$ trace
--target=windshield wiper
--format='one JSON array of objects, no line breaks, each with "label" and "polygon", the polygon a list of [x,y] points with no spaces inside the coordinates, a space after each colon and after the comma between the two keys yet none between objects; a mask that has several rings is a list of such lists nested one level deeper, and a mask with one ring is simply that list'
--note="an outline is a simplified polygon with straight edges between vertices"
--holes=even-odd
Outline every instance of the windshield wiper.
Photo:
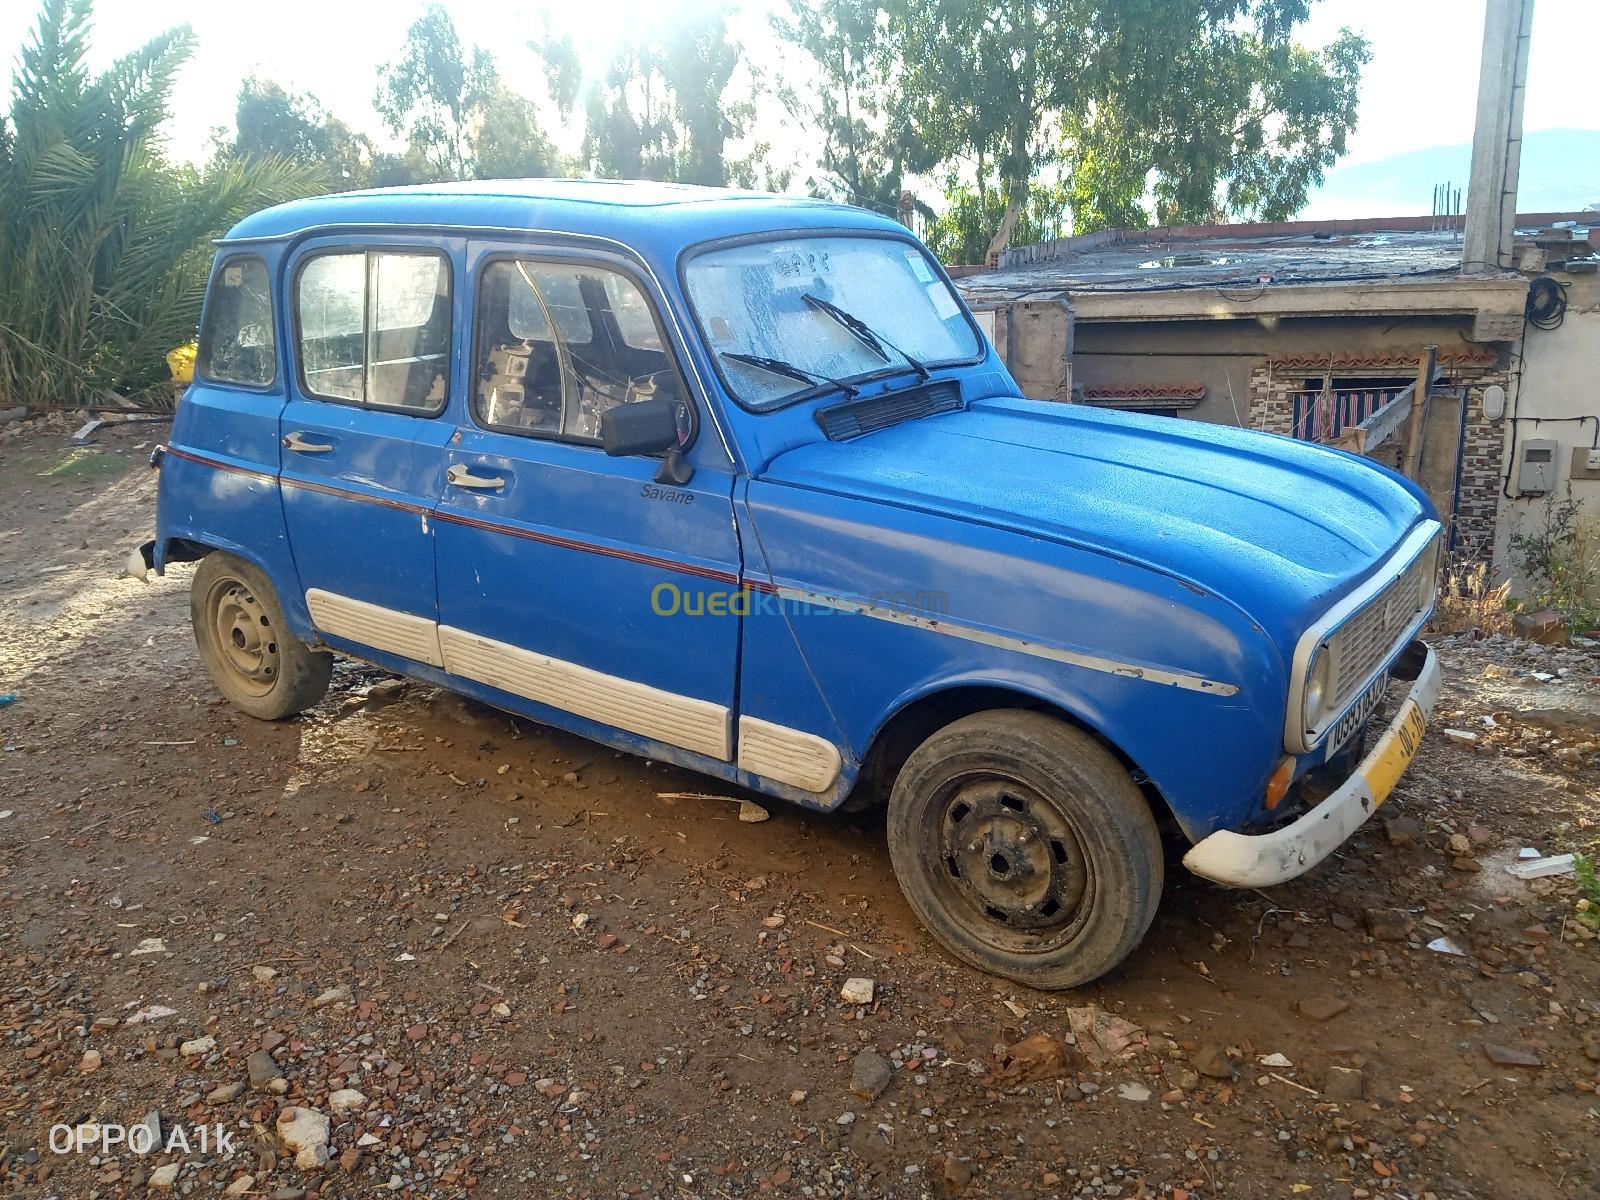
[{"label": "windshield wiper", "polygon": [[807,304],[829,316],[875,353],[886,363],[890,362],[889,349],[899,354],[910,368],[916,372],[921,382],[926,382],[930,376],[929,368],[874,330],[858,317],[830,301],[810,293],[803,293],[802,298]]},{"label": "windshield wiper", "polygon": [[809,371],[785,360],[764,356],[735,352],[721,351],[721,356],[730,360],[802,382],[817,385],[825,384],[838,388],[850,399],[854,399],[859,392],[858,388],[844,381]]}]

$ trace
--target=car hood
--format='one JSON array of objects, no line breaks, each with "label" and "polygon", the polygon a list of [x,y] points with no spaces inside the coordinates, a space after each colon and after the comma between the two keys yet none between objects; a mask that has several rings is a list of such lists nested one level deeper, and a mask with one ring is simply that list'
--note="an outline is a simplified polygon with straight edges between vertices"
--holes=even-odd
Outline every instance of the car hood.
[{"label": "car hood", "polygon": [[1310,621],[1365,578],[1413,526],[1433,514],[1425,495],[1403,478],[1358,457],[1285,437],[1196,422],[1021,399],[985,399],[962,411],[906,422],[852,441],[811,443],[780,454],[762,475],[772,482],[857,496],[1015,531],[1139,563],[1219,595],[1250,615],[1287,652]]}]

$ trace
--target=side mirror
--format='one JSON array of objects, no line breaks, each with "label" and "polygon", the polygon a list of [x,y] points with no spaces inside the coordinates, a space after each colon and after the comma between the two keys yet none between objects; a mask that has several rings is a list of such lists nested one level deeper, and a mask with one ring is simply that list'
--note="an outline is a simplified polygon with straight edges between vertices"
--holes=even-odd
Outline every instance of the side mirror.
[{"label": "side mirror", "polygon": [[674,401],[661,397],[614,405],[602,412],[600,430],[604,451],[611,456],[647,455],[675,449],[678,444],[677,418]]}]

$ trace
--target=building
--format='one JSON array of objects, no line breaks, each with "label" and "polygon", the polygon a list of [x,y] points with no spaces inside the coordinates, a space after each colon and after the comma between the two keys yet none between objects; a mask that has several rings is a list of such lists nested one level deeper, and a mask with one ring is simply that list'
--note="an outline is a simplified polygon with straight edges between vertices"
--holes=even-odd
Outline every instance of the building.
[{"label": "building", "polygon": [[[1407,470],[1429,491],[1449,527],[1453,555],[1510,570],[1508,536],[1551,492],[1572,494],[1600,519],[1600,465],[1590,466],[1589,450],[1600,445],[1600,281],[1589,233],[1595,214],[1519,215],[1518,270],[1464,274],[1459,218],[1430,217],[1225,225],[1102,232],[1003,251],[995,269],[957,268],[951,273],[1028,395],[1236,425],[1338,445]],[[1528,315],[1535,288],[1547,306]]]}]

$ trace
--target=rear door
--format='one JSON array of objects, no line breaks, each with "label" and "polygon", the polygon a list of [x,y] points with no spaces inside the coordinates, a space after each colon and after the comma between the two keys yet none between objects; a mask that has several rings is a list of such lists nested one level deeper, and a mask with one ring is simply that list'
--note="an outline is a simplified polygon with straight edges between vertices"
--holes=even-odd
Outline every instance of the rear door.
[{"label": "rear door", "polygon": [[[739,629],[739,546],[732,513],[733,470],[710,425],[702,424],[645,281],[621,260],[473,242],[475,304],[472,384],[457,440],[447,450],[446,485],[436,513],[440,639],[446,670],[574,718],[558,722],[601,738],[616,730],[724,761],[731,760]],[[599,445],[599,418],[607,408],[650,396],[675,398],[693,477],[685,486],[657,483],[658,457],[609,457]]]},{"label": "rear door", "polygon": [[443,418],[453,373],[454,287],[464,243],[417,238],[353,245],[325,239],[305,245],[291,261],[288,271],[295,369],[280,423],[283,496],[287,527],[300,585],[314,626],[335,645],[440,666],[431,511],[440,496],[449,426]]}]

